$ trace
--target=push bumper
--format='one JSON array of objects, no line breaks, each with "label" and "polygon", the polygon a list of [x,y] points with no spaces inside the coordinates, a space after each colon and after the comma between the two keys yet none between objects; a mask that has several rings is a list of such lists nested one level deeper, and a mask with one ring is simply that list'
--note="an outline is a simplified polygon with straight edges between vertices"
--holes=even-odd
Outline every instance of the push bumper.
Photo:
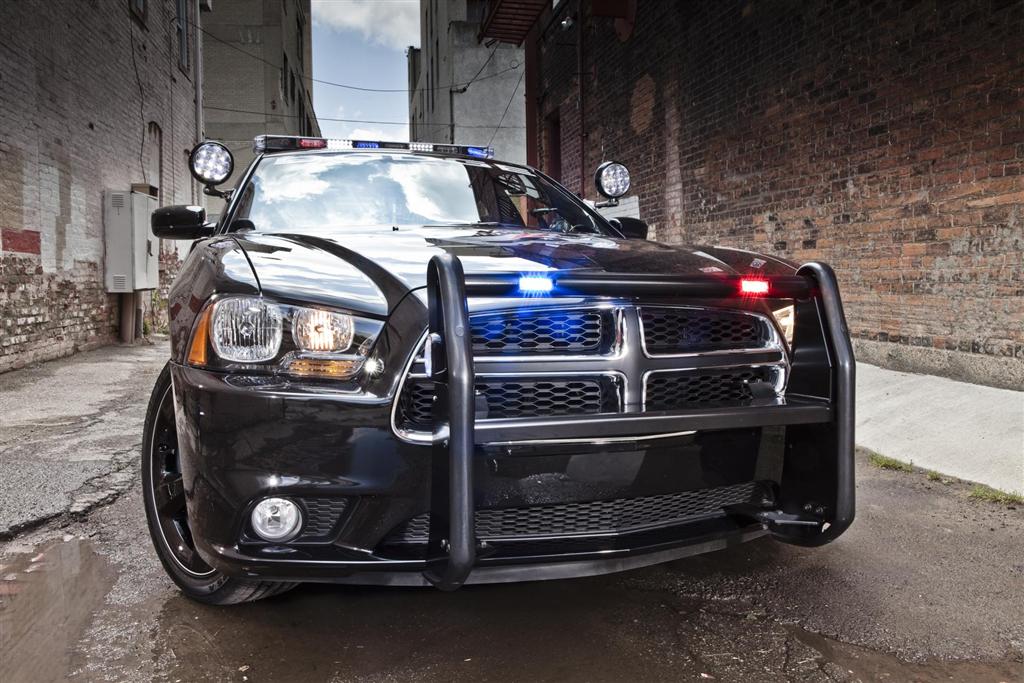
[{"label": "push bumper", "polygon": [[[802,333],[803,340],[818,339],[816,344],[798,346],[794,364],[817,366],[819,372],[803,374],[804,386],[790,387],[789,396],[800,396],[800,390],[810,390],[813,398],[790,400],[794,405],[772,405],[745,413],[750,425],[807,424],[807,428],[787,440],[787,470],[783,474],[782,487],[798,494],[787,502],[791,509],[756,510],[742,505],[732,512],[738,518],[759,523],[781,541],[808,546],[822,545],[838,537],[852,522],[855,514],[854,471],[854,358],[834,271],[824,263],[808,263],[798,270],[796,277],[776,280],[773,287],[815,306],[821,330]],[[444,446],[448,455],[448,534],[442,545],[449,555],[442,565],[429,568],[424,575],[430,583],[444,590],[455,590],[469,579],[476,560],[477,545],[474,537],[473,452],[478,435],[474,422],[474,379],[467,296],[501,293],[512,285],[505,277],[484,277],[468,284],[458,257],[448,254],[433,257],[428,267],[429,344],[433,381],[439,389],[440,414],[449,416]],[[635,435],[653,424],[666,431],[709,428],[738,419],[738,415],[722,415],[712,411],[694,411],[625,420],[563,420],[551,427],[562,438],[608,438]],[[736,282],[683,279],[647,278],[626,285],[612,277],[569,276],[558,280],[558,287],[578,294],[625,293],[632,287],[637,293],[712,296],[736,292]],[[537,434],[535,425],[510,423],[491,427],[507,439]],[[821,458],[818,446],[822,442],[829,457]],[[803,492],[806,496],[798,509],[792,508]]]}]

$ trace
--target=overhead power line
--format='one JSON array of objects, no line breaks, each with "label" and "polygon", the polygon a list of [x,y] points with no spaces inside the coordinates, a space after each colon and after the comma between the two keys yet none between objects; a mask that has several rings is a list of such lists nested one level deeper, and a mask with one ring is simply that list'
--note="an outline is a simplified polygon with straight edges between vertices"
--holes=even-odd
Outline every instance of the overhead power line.
[{"label": "overhead power line", "polygon": [[506,127],[502,125],[512,102],[513,101],[525,74],[525,70],[520,75],[516,85],[513,89],[508,102],[498,123],[495,127],[487,146],[490,146],[496,136],[499,129],[504,128],[523,128],[519,126],[510,126]]},{"label": "overhead power line", "polygon": [[[391,89],[385,88],[373,88],[341,83],[315,78],[309,78],[312,82],[330,86],[362,92],[383,93],[405,93],[435,90],[437,91],[465,87],[475,82],[497,77],[520,68],[521,64],[517,62],[511,66],[488,76],[476,77],[465,83],[457,83],[414,90],[406,88]],[[282,71],[283,66],[247,51],[207,30],[194,22],[190,22],[193,27],[214,40],[255,60]]]},{"label": "overhead power line", "polygon": [[[298,114],[292,114],[220,107],[204,105],[204,109],[218,111],[248,114],[270,117],[299,118]],[[410,122],[355,119],[322,117],[318,116],[316,120],[321,121],[389,125],[409,125]],[[479,124],[470,125],[455,123],[462,128],[472,128],[491,129],[495,126]],[[439,126],[448,127],[451,123],[429,123],[415,122],[416,126]],[[499,124],[498,128],[515,129],[522,129],[526,126],[503,126]]]}]

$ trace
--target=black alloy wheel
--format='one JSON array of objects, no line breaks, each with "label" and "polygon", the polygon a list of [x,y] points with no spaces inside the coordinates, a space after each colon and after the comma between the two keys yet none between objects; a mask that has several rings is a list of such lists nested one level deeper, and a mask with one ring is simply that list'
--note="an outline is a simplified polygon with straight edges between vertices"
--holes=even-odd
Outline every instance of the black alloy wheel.
[{"label": "black alloy wheel", "polygon": [[198,553],[191,533],[180,461],[170,366],[169,362],[163,369],[152,392],[146,416],[142,450],[143,495],[150,534],[159,558],[169,576],[188,597],[210,604],[231,604],[256,600],[281,593],[294,587],[297,583],[244,580],[230,577],[209,566]]}]

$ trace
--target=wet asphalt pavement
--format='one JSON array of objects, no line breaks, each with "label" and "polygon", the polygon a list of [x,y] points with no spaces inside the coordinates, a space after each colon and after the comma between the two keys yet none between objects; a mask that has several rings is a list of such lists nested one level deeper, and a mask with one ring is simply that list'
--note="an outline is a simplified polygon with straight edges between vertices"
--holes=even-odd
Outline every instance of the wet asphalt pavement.
[{"label": "wet asphalt pavement", "polygon": [[[147,536],[138,484],[116,487],[84,510],[51,515],[39,527],[16,534],[0,546],[0,681],[227,681],[582,680],[598,681],[681,680],[758,681],[1024,681],[1024,510],[967,499],[967,485],[928,481],[922,474],[876,470],[861,459],[858,472],[858,518],[851,530],[829,547],[804,549],[761,540],[716,553],[617,575],[565,581],[470,587],[448,595],[435,590],[308,585],[267,601],[232,607],[207,607],[182,598],[160,568]],[[137,482],[137,466],[117,458],[107,467]]]}]

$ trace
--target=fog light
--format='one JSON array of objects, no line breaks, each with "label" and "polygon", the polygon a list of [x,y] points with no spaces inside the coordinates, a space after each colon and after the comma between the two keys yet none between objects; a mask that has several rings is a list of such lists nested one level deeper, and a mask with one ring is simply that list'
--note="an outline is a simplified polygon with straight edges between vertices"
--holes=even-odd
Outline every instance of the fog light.
[{"label": "fog light", "polygon": [[272,541],[284,541],[293,537],[299,530],[302,519],[298,506],[294,502],[283,498],[271,497],[260,501],[253,510],[251,518],[252,527],[256,534],[265,540]]}]

